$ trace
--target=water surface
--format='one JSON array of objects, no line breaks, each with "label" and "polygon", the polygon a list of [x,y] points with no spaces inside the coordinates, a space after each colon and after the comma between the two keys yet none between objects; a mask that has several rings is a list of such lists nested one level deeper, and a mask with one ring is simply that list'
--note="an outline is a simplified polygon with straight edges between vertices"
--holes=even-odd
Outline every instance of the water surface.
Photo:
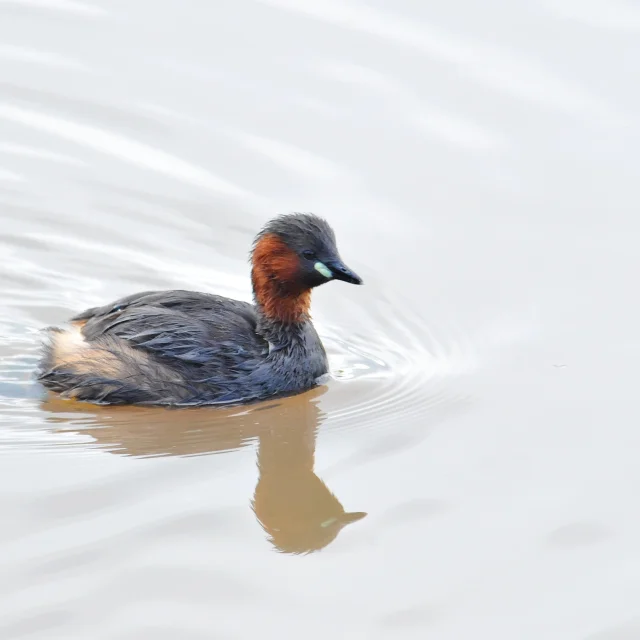
[{"label": "water surface", "polygon": [[[640,98],[637,81],[640,11],[635,3],[563,0],[507,3],[306,0],[162,1],[0,0],[0,510],[0,637],[57,640],[268,638],[614,640],[640,636],[639,413],[636,400],[640,307],[637,301]],[[255,231],[274,213],[316,211],[334,225],[343,257],[366,280],[364,288],[332,283],[314,293],[314,320],[331,356],[332,380],[307,394],[246,408],[173,410],[89,407],[46,397],[32,379],[43,328],[84,309],[142,289],[190,288],[250,299],[247,252]]]}]

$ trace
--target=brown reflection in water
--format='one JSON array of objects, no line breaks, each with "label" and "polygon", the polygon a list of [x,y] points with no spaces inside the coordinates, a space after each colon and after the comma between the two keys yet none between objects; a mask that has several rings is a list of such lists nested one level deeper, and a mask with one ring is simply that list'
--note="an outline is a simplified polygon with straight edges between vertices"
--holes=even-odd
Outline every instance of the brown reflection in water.
[{"label": "brown reflection in water", "polygon": [[133,407],[100,407],[64,400],[52,395],[44,402],[42,408],[51,414],[47,421],[58,424],[58,430],[91,436],[98,444],[114,454],[133,456],[186,456],[226,451],[246,446],[257,439],[258,445],[257,459],[259,478],[251,503],[252,511],[278,551],[299,554],[320,550],[332,542],[343,527],[366,516],[364,512],[346,512],[341,504],[314,471],[316,435],[324,416],[316,401],[325,391],[327,387],[319,387],[307,393],[273,402],[263,403],[249,407],[181,409],[177,410]]}]

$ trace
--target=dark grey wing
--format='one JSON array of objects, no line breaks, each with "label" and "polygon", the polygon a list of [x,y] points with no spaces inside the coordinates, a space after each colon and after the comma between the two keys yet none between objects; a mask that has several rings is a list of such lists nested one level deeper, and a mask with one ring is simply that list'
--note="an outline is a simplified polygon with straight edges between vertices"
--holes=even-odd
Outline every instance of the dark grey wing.
[{"label": "dark grey wing", "polygon": [[255,309],[251,304],[217,295],[181,290],[170,290],[168,291],[149,291],[138,293],[124,297],[108,305],[88,309],[73,317],[70,321],[82,323],[89,321],[96,321],[130,309],[141,307],[154,307],[174,310],[196,316],[209,317],[213,314],[223,313],[225,309],[241,316],[251,325],[255,327],[256,320]]},{"label": "dark grey wing", "polygon": [[184,291],[166,291],[162,292],[146,292],[123,298],[110,305],[88,310],[74,317],[71,321],[83,323],[82,332],[86,340],[93,341],[103,336],[113,336],[126,340],[128,344],[144,350],[163,359],[170,359],[176,367],[199,366],[214,371],[224,366],[227,374],[247,368],[252,360],[265,354],[268,350],[268,343],[256,333],[256,317],[254,307],[247,303],[209,294]]}]

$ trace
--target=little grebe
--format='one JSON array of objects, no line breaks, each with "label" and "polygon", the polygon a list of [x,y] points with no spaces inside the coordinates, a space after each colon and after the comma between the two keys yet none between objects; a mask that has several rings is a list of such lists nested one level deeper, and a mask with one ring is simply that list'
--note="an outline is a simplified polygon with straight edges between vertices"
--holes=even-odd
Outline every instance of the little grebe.
[{"label": "little grebe", "polygon": [[334,279],[360,285],[363,281],[343,263],[337,250],[334,232],[326,221],[312,214],[291,214],[278,217],[268,223],[256,237],[251,251],[253,304],[210,294],[178,290],[140,293],[123,298],[110,305],[89,309],[71,319],[70,329],[50,329],[38,378],[45,387],[66,397],[101,404],[192,405],[243,403],[301,392],[315,386],[317,379],[328,371],[327,355],[309,316],[311,289]]}]

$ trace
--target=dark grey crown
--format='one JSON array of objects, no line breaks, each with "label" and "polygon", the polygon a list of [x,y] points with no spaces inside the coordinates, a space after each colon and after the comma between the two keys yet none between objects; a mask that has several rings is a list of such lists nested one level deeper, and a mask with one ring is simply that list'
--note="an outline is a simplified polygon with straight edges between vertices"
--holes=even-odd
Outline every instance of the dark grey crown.
[{"label": "dark grey crown", "polygon": [[292,250],[299,251],[310,249],[322,253],[327,250],[335,249],[336,243],[334,231],[326,220],[314,214],[308,213],[293,213],[278,216],[267,223],[256,238],[256,242],[265,235],[274,234],[281,238]]}]

